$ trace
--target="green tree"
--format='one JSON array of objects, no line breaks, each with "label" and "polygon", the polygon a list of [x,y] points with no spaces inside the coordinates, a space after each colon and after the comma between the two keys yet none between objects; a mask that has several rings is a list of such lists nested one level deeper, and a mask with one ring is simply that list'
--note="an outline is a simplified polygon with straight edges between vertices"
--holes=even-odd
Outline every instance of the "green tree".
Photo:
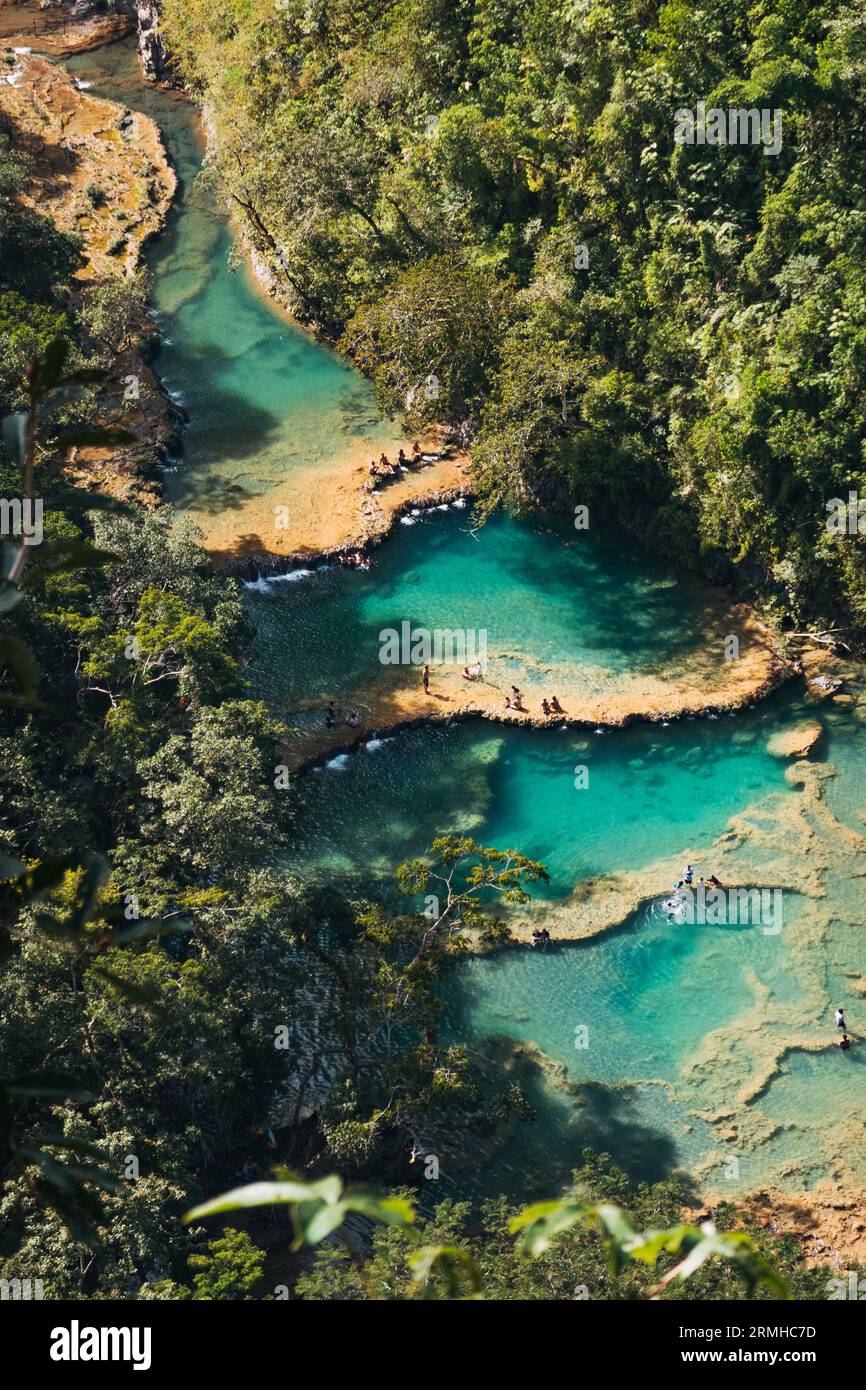
[{"label": "green tree", "polygon": [[222,1236],[208,1242],[206,1252],[189,1256],[189,1265],[195,1272],[193,1282],[196,1298],[202,1300],[247,1300],[251,1298],[264,1270],[265,1255],[254,1243],[246,1231],[226,1226]]}]

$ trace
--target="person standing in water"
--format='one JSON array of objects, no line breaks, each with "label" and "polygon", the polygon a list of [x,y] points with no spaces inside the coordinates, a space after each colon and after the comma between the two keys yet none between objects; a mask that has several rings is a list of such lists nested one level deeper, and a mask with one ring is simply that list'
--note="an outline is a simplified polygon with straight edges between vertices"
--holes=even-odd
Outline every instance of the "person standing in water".
[{"label": "person standing in water", "polygon": [[429,665],[425,663],[422,673],[422,682],[425,695],[429,694]]},{"label": "person standing in water", "polygon": [[846,1026],[844,1016],[843,1010],[838,1007],[835,1011],[835,1017],[836,1027],[844,1030]]}]

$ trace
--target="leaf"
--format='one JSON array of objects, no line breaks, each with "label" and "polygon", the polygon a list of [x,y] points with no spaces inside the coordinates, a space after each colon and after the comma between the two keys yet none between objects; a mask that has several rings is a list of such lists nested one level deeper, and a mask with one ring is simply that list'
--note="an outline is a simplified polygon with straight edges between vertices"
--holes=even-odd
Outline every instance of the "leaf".
[{"label": "leaf", "polygon": [[343,1224],[347,1211],[343,1203],[332,1204],[319,1200],[298,1203],[295,1210],[297,1236],[292,1248],[296,1250],[318,1244]]},{"label": "leaf", "polygon": [[377,1193],[354,1188],[349,1190],[346,1200],[352,1210],[387,1225],[402,1227],[413,1224],[415,1219],[414,1209],[410,1200],[389,1196],[383,1196]]},{"label": "leaf", "polygon": [[81,949],[81,933],[73,930],[68,926],[47,913],[38,913],[35,917],[35,928],[53,941],[61,942],[76,949]]},{"label": "leaf", "polygon": [[97,1195],[87,1189],[80,1183],[75,1184],[71,1192],[62,1190],[44,1172],[36,1186],[36,1191],[43,1201],[54,1210],[73,1238],[86,1249],[95,1250],[101,1245],[98,1224],[103,1215]]},{"label": "leaf", "polygon": [[67,920],[66,925],[73,930],[81,930],[92,915],[96,907],[101,889],[111,874],[111,869],[106,857],[93,851],[85,856],[82,865],[83,873],[80,885],[81,901]]},{"label": "leaf", "polygon": [[112,552],[96,548],[86,541],[57,541],[47,546],[42,547],[36,559],[40,568],[53,573],[59,573],[78,569],[102,566],[115,561],[118,557]]},{"label": "leaf", "polygon": [[533,1204],[516,1215],[509,1223],[510,1233],[524,1232],[519,1248],[523,1254],[537,1256],[546,1251],[554,1237],[590,1220],[594,1214],[592,1206],[575,1197]]},{"label": "leaf", "polygon": [[105,510],[127,515],[132,515],[132,509],[119,499],[108,494],[80,489],[68,489],[58,492],[52,492],[45,500],[48,506],[59,509],[94,510]]},{"label": "leaf", "polygon": [[129,431],[118,428],[96,427],[81,427],[63,431],[55,437],[54,443],[59,448],[84,447],[114,447],[138,442],[138,437]]},{"label": "leaf", "polygon": [[788,1299],[790,1294],[783,1278],[763,1257],[749,1234],[744,1232],[732,1232],[718,1233],[711,1222],[699,1228],[680,1228],[669,1234],[678,1236],[680,1245],[685,1245],[688,1251],[684,1259],[663,1277],[662,1284],[666,1284],[675,1279],[686,1280],[712,1256],[731,1262],[745,1282],[750,1295],[758,1285],[765,1285],[780,1299]]},{"label": "leaf", "polygon": [[288,1204],[295,1207],[294,1218],[297,1235],[292,1247],[296,1250],[319,1243],[340,1226],[350,1212],[356,1211],[385,1224],[408,1227],[416,1217],[411,1204],[403,1199],[381,1196],[366,1189],[343,1189],[342,1179],[335,1175],[330,1175],[315,1182],[288,1180],[254,1183],[232,1190],[198,1206],[186,1213],[183,1218],[184,1225],[203,1217],[231,1210],[256,1206]]},{"label": "leaf", "polygon": [[33,365],[34,371],[34,384],[41,395],[54,388],[59,383],[71,345],[68,339],[58,336],[46,347],[40,357],[36,358]]},{"label": "leaf", "polygon": [[65,376],[56,388],[46,395],[40,404],[40,412],[43,417],[48,415],[60,405],[79,399],[86,395],[88,386],[103,383],[108,377],[108,373],[102,369],[85,369],[80,372]]},{"label": "leaf", "polygon": [[[468,1287],[471,1296],[481,1295],[481,1277],[479,1268],[469,1252],[457,1246],[427,1246],[413,1253],[408,1259],[413,1279],[418,1283],[429,1284],[433,1275],[438,1274],[443,1281],[447,1298],[462,1298],[466,1296],[464,1290]],[[435,1285],[431,1285],[430,1295],[436,1297]]]},{"label": "leaf", "polygon": [[23,888],[25,900],[36,897],[50,888],[55,886],[61,882],[65,873],[71,868],[76,867],[77,861],[75,855],[67,854],[47,858],[29,868]]},{"label": "leaf", "polygon": [[7,1080],[4,1085],[8,1095],[12,1098],[38,1097],[45,1098],[65,1098],[81,1100],[92,1100],[92,1094],[84,1088],[79,1080],[66,1074],[47,1071],[39,1071],[30,1073],[24,1073]]},{"label": "leaf", "polygon": [[308,1197],[311,1185],[303,1182],[280,1181],[252,1183],[229,1191],[195,1207],[183,1215],[182,1221],[185,1225],[208,1216],[232,1210],[267,1205],[294,1204]]},{"label": "leaf", "polygon": [[61,386],[99,384],[109,379],[110,373],[107,369],[95,367],[85,367],[69,373],[63,377]]},{"label": "leaf", "polygon": [[2,434],[5,446],[10,455],[19,467],[23,466],[25,458],[26,442],[26,430],[29,417],[27,413],[17,413],[4,418],[2,422]]},{"label": "leaf", "polygon": [[155,991],[148,987],[124,978],[101,963],[91,965],[89,973],[95,975],[119,994],[164,1021],[170,1016],[167,1009],[160,1001]]},{"label": "leaf", "polygon": [[43,701],[19,695],[4,693],[0,695],[0,706],[7,708],[12,708],[29,712],[38,711],[53,713],[57,711],[54,706]]},{"label": "leaf", "polygon": [[24,595],[22,591],[15,585],[4,578],[0,582],[0,613],[8,613],[22,601]]},{"label": "leaf", "polygon": [[0,660],[7,667],[18,690],[27,701],[36,697],[39,677],[39,668],[31,651],[22,640],[10,634],[0,634]]},{"label": "leaf", "polygon": [[129,944],[130,942],[172,934],[176,932],[190,932],[193,928],[192,923],[183,918],[174,918],[165,923],[159,919],[146,919],[116,928],[112,934],[113,939],[120,946]]},{"label": "leaf", "polygon": [[690,1233],[697,1234],[695,1227],[687,1225],[661,1231],[651,1229],[636,1235],[627,1252],[631,1258],[650,1265],[654,1264],[662,1252],[675,1253],[679,1250],[686,1235]]},{"label": "leaf", "polygon": [[33,1145],[20,1145],[17,1151],[19,1155],[40,1166],[50,1182],[62,1190],[70,1194],[77,1194],[82,1183],[91,1183],[108,1191],[117,1191],[122,1185],[122,1180],[115,1174],[103,1168],[90,1164],[63,1164],[44,1150]]},{"label": "leaf", "polygon": [[56,1133],[44,1131],[33,1136],[32,1144],[38,1148],[47,1145],[101,1160],[105,1160],[105,1153],[98,1145],[89,1140],[66,1136],[61,1132]]}]

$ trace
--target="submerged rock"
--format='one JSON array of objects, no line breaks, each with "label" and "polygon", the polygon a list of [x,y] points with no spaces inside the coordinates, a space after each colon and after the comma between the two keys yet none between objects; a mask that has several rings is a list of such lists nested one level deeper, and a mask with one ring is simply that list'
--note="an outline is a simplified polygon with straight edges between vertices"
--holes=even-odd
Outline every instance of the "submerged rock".
[{"label": "submerged rock", "polygon": [[771,736],[767,744],[767,751],[772,756],[782,758],[806,756],[814,747],[821,737],[823,731],[822,726],[818,721],[811,721],[791,728],[779,731]]}]

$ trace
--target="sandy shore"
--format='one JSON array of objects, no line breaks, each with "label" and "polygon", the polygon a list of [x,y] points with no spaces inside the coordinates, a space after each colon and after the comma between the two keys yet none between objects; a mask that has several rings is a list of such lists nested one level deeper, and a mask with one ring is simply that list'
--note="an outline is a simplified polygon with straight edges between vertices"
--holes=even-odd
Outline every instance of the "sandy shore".
[{"label": "sandy shore", "polygon": [[444,442],[445,429],[431,429],[419,439],[426,454],[448,453],[437,461],[422,463],[368,491],[370,457],[383,451],[394,461],[401,446],[409,455],[413,441],[395,431],[376,443],[375,451],[369,441],[361,441],[314,469],[295,469],[272,488],[215,517],[192,513],[204,532],[204,545],[221,565],[246,572],[257,560],[280,570],[295,561],[303,562],[377,544],[387,536],[399,515],[414,506],[447,500],[466,491],[468,456]]},{"label": "sandy shore", "polygon": [[[855,1185],[842,1189],[829,1182],[820,1182],[808,1195],[794,1195],[771,1188],[759,1190],[737,1204],[745,1217],[770,1233],[792,1235],[798,1241],[805,1264],[810,1267],[829,1265],[844,1279],[845,1298],[850,1298],[848,1270],[852,1262],[866,1268],[866,1193]],[[727,1200],[719,1193],[710,1194],[708,1201]],[[859,1301],[864,1297],[861,1290],[855,1295]]]},{"label": "sandy shore", "polygon": [[[330,732],[319,723],[296,736],[286,756],[290,766],[302,768],[357,746],[374,733],[381,735],[424,722],[479,718],[507,724],[540,727],[616,728],[638,721],[663,723],[676,718],[736,709],[763,697],[793,673],[773,633],[746,604],[732,604],[726,595],[708,585],[698,585],[703,601],[700,644],[680,658],[675,669],[668,663],[664,675],[616,673],[586,664],[578,667],[565,663],[540,665],[531,653],[499,650],[490,643],[485,674],[478,680],[464,679],[461,664],[431,664],[428,694],[422,688],[420,667],[391,666],[378,669],[376,682],[343,703],[359,712],[360,724],[350,731],[344,722]],[[741,655],[737,661],[723,660],[723,642],[732,632],[739,634]],[[554,694],[563,712],[545,716],[540,700]],[[514,683],[522,690],[522,711],[505,707]]]}]

